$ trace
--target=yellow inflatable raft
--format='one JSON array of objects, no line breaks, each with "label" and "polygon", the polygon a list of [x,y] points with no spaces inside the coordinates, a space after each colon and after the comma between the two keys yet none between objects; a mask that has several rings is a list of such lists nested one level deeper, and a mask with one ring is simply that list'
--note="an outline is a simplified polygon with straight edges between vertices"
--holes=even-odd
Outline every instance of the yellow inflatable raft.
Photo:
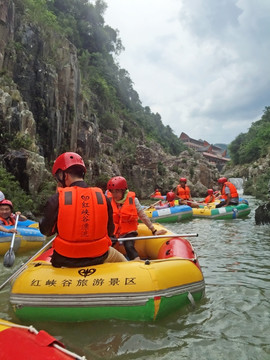
[{"label": "yellow inflatable raft", "polygon": [[[15,312],[18,317],[25,320],[84,321],[113,318],[131,320],[154,320],[162,317],[186,305],[201,299],[204,293],[204,279],[194,251],[189,241],[181,237],[168,237],[173,234],[169,231],[162,238],[154,237],[144,224],[140,224],[138,230],[139,236],[150,236],[143,240],[136,240],[135,246],[141,257],[145,260],[122,263],[110,263],[80,268],[53,268],[50,262],[51,248],[29,263],[27,267],[15,281],[11,289],[10,301]],[[156,229],[164,228],[160,224],[155,224]]]}]

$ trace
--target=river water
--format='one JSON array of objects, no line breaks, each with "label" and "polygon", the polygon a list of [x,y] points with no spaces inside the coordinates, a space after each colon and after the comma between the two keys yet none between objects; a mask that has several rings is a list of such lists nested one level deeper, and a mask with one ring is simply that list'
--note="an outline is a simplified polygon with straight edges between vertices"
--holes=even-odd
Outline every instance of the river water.
[{"label": "river water", "polygon": [[[112,359],[125,360],[130,359],[165,360],[184,359],[195,360],[199,358],[203,360],[246,360],[270,360],[270,267],[269,263],[270,255],[270,226],[266,225],[256,226],[254,218],[255,209],[258,205],[252,197],[246,197],[249,201],[252,208],[251,214],[245,219],[226,220],[194,219],[189,221],[165,225],[176,233],[198,233],[199,237],[190,239],[196,251],[205,278],[206,288],[205,298],[197,304],[196,308],[189,307],[182,309],[176,313],[156,322],[132,322],[113,320],[71,324],[67,323],[30,323],[40,330],[46,330],[63,342],[71,350],[81,355],[85,355],[88,360]],[[21,323],[15,317],[9,305],[9,293],[10,287],[8,284],[0,293],[0,317],[14,322]],[[1,271],[0,280],[1,284],[14,272],[19,265],[28,259],[29,255],[17,257],[13,269],[4,268],[1,261],[0,267]]]}]

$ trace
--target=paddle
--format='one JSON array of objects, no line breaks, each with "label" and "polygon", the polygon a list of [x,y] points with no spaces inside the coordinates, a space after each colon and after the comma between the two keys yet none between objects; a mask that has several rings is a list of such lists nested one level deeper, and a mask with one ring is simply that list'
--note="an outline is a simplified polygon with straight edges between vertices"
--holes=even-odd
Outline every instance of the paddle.
[{"label": "paddle", "polygon": [[[16,232],[14,232],[12,236],[12,238],[10,248],[5,254],[3,263],[5,267],[12,267],[13,263],[14,265],[15,258],[15,254],[13,249],[15,240]],[[14,229],[17,230],[17,227],[19,216],[17,213],[16,217]]]},{"label": "paddle", "polygon": [[131,237],[121,238],[115,239],[120,242],[131,240],[140,240],[156,238],[166,238],[183,237],[198,237],[198,234],[196,233],[192,234],[173,234],[155,235],[149,236]]},{"label": "paddle", "polygon": [[36,257],[44,250],[54,241],[55,237],[54,237],[46,244],[36,253],[25,263],[14,273],[0,286],[0,290],[10,281],[15,278],[26,268],[27,264],[31,261]]},{"label": "paddle", "polygon": [[159,200],[153,204],[149,206],[145,209],[143,210],[147,210],[151,208],[152,207],[153,207],[158,204],[161,200]]}]

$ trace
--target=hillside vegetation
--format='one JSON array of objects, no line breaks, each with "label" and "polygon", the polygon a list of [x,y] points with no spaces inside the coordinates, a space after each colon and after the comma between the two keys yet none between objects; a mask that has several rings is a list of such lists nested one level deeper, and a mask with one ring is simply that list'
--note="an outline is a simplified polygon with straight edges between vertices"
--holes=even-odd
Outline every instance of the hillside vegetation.
[{"label": "hillside vegetation", "polygon": [[253,123],[248,132],[239,134],[235,139],[229,146],[229,150],[231,155],[231,158],[233,165],[238,165],[247,164],[255,161],[261,157],[265,157],[269,153],[270,147],[270,107],[266,107],[263,115],[261,119]]},{"label": "hillside vegetation", "polygon": [[[160,114],[152,112],[148,106],[143,107],[138,94],[134,89],[132,81],[128,72],[117,63],[117,55],[124,50],[118,31],[105,24],[103,16],[107,6],[106,2],[102,0],[93,1],[81,0],[14,0],[17,12],[21,17],[21,21],[36,25],[42,31],[45,41],[59,37],[59,42],[64,35],[76,48],[80,66],[83,96],[89,100],[92,111],[97,117],[100,130],[116,131],[121,125],[131,138],[144,138],[146,142],[153,140],[159,143],[165,151],[173,155],[178,155],[185,147],[169,126],[164,126]],[[42,120],[41,116],[44,106],[41,99],[35,99],[36,114],[34,107],[30,108],[38,122],[38,134],[49,132],[46,114]],[[25,54],[24,44],[15,44],[17,56]],[[45,139],[44,143],[41,135],[40,140],[44,149],[46,156],[50,156],[50,148]],[[52,52],[44,55],[48,57],[45,62],[54,64],[57,60]]]},{"label": "hillside vegetation", "polygon": [[269,199],[270,181],[270,170],[269,166],[270,162],[270,108],[269,106],[265,108],[264,113],[260,120],[257,121],[252,124],[247,133],[242,133],[237,136],[233,142],[229,145],[229,149],[231,157],[231,162],[230,166],[232,169],[236,168],[241,169],[239,175],[245,177],[246,179],[244,190],[246,195],[252,195],[260,199],[265,200]]}]

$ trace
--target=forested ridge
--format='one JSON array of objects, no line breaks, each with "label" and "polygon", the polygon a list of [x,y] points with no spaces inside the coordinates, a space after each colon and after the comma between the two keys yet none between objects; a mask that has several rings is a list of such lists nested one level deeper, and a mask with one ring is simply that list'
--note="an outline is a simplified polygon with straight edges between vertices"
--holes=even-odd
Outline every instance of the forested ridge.
[{"label": "forested ridge", "polygon": [[270,152],[270,106],[265,108],[264,113],[261,119],[253,123],[252,124],[247,133],[242,133],[237,136],[232,142],[229,146],[232,162],[235,165],[247,164],[255,161],[259,158],[264,157]]},{"label": "forested ridge", "polygon": [[253,123],[250,127],[247,133],[241,133],[229,144],[229,148],[231,159],[229,166],[238,176],[246,179],[244,188],[245,194],[252,195],[257,198],[265,200],[269,198],[270,186],[270,167],[269,169],[270,161],[270,108],[268,105],[265,109],[261,119]]},{"label": "forested ridge", "polygon": [[[170,127],[163,125],[160,114],[152,112],[148,106],[143,107],[138,94],[134,89],[132,81],[127,70],[121,68],[117,61],[117,55],[124,50],[118,31],[105,24],[103,15],[107,7],[106,2],[102,0],[93,1],[81,0],[15,0],[17,11],[21,14],[23,21],[30,21],[37,24],[42,30],[48,40],[57,33],[60,41],[62,36],[66,37],[76,48],[80,66],[83,95],[89,99],[92,109],[98,119],[100,129],[115,130],[119,127],[121,121],[124,121],[124,129],[133,138],[139,138],[143,136],[147,139],[156,141],[162,145],[166,151],[177,156],[184,147]],[[50,61],[55,62],[54,53],[46,56],[51,57]],[[45,120],[40,125],[46,130],[47,125]],[[17,43],[17,47],[23,46]],[[124,145],[118,143],[118,147]]]}]

